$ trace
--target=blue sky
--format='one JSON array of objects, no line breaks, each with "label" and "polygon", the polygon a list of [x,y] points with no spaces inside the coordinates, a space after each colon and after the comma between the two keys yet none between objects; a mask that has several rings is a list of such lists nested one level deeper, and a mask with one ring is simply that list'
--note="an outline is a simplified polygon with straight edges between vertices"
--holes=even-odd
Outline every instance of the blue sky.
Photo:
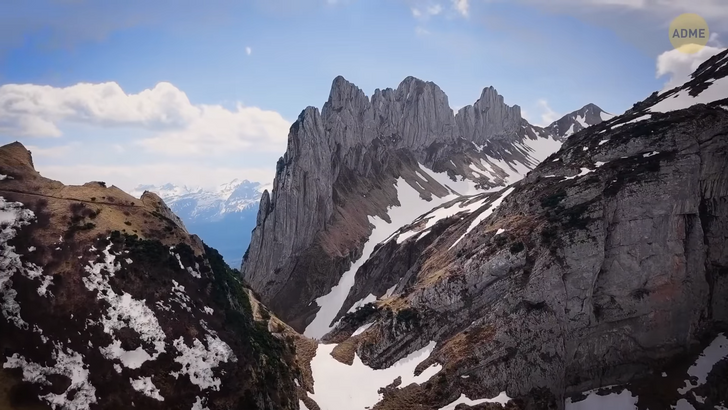
[{"label": "blue sky", "polygon": [[[264,0],[154,1],[31,0],[0,5],[0,144],[18,140],[32,148],[37,168],[47,176],[72,184],[101,179],[129,190],[139,184],[170,182],[210,186],[240,177],[265,182],[272,178],[276,160],[284,151],[288,127],[304,107],[324,104],[333,78],[341,74],[371,95],[376,88],[396,87],[409,74],[438,84],[448,95],[453,109],[475,102],[484,86],[495,86],[509,104],[519,104],[530,121],[541,125],[592,102],[613,113],[620,113],[696,63],[696,59],[675,58],[666,32],[671,19],[683,12],[698,12],[709,22],[713,36],[711,51],[721,48],[721,34],[727,31],[728,11],[719,0],[674,1],[670,0]],[[658,61],[663,76],[657,79]]]}]

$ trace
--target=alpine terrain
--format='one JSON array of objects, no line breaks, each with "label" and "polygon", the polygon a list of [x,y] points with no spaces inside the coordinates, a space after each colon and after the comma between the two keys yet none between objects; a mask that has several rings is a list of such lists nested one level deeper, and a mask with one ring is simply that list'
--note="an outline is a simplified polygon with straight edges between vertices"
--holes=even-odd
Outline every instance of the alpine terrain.
[{"label": "alpine terrain", "polygon": [[140,185],[130,193],[138,198],[144,191],[156,193],[182,220],[189,231],[199,236],[208,244],[218,250],[228,264],[236,267],[240,265],[242,255],[249,243],[251,230],[255,227],[258,205],[262,191],[267,187],[259,183],[236,179],[212,190],[169,184],[159,186],[149,185]]},{"label": "alpine terrain", "polygon": [[237,272],[227,266],[218,252],[187,231],[183,223],[156,194],[147,191],[138,199],[104,183],[91,182],[81,186],[70,186],[42,177],[34,168],[31,155],[20,142],[0,147],[0,352],[0,409],[33,409],[76,410],[105,409],[297,409],[296,380],[300,377],[293,340],[282,336],[285,325],[268,326],[265,321],[274,321],[256,302],[251,292],[242,285]]},{"label": "alpine terrain", "polygon": [[492,88],[486,88],[477,102],[453,114],[445,94],[434,84],[407,77],[396,90],[376,90],[371,98],[339,76],[322,110],[306,108],[291,128],[286,154],[279,160],[272,192],[263,192],[255,230],[241,269],[244,279],[283,321],[320,342],[309,366],[314,384],[307,386],[307,409],[464,409],[468,408],[581,409],[715,409],[728,407],[728,305],[728,52],[723,52],[701,65],[686,85],[653,95],[616,118],[591,104],[543,129],[530,124]]},{"label": "alpine terrain", "polygon": [[278,162],[273,188],[262,192],[251,240],[239,271],[228,266],[218,252],[189,231],[195,220],[222,220],[251,204],[260,185],[236,182],[212,192],[169,186],[144,188],[133,196],[99,181],[71,187],[38,174],[29,151],[18,141],[0,149],[0,410],[180,409],[185,410],[463,410],[728,409],[728,50],[703,63],[684,86],[650,96],[617,117],[589,104],[544,128],[530,124],[490,86],[474,104],[453,112],[439,86],[409,76],[396,89],[376,90],[371,97],[338,76],[322,109],[306,108],[290,129],[287,151]]}]

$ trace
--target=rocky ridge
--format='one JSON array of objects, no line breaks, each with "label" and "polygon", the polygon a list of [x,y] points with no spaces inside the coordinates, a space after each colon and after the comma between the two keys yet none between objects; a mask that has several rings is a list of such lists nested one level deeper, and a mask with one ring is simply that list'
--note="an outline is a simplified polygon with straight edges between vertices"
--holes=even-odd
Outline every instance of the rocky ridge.
[{"label": "rocky ridge", "polygon": [[183,224],[156,194],[145,192],[139,199],[99,182],[70,187],[43,177],[34,170],[31,155],[19,142],[0,147],[0,352],[0,409],[28,409],[83,410],[133,408],[158,409],[299,409],[296,388],[302,376],[298,366],[294,338],[269,325],[275,319],[268,315],[261,319],[259,304],[217,252],[186,231]]},{"label": "rocky ridge", "polygon": [[[578,409],[601,405],[617,409],[720,409],[728,405],[726,382],[728,375],[728,242],[728,54],[726,50],[702,65],[684,86],[648,98],[624,114],[576,133],[562,147],[520,181],[505,189],[452,201],[415,220],[380,243],[358,271],[347,300],[349,304],[372,292],[373,299],[344,315],[318,348],[344,363],[363,363],[375,369],[390,369],[403,358],[421,351],[414,374],[437,370],[426,379],[400,383],[382,379],[386,387],[372,409],[457,409],[479,408]],[[492,401],[505,395],[513,400]]]},{"label": "rocky ridge", "polygon": [[[444,202],[469,194],[498,188],[518,180],[547,156],[558,149],[565,135],[555,128],[553,132],[531,125],[522,118],[519,106],[508,106],[493,87],[486,88],[478,101],[454,114],[443,91],[433,83],[408,77],[395,89],[376,90],[371,98],[341,76],[334,80],[329,98],[321,111],[312,107],[305,109],[291,128],[287,151],[279,161],[272,191],[263,193],[255,230],[241,268],[242,275],[268,306],[298,331],[303,331],[323,312],[341,308],[339,293],[344,292],[356,262],[365,260],[366,246],[374,232],[395,230],[415,217]],[[395,207],[411,208],[406,220],[393,221],[391,215]],[[318,329],[307,334],[320,336],[332,323],[328,316],[314,326]],[[587,121],[598,121],[594,109],[590,109]],[[325,296],[329,298],[328,303],[317,299]]]}]

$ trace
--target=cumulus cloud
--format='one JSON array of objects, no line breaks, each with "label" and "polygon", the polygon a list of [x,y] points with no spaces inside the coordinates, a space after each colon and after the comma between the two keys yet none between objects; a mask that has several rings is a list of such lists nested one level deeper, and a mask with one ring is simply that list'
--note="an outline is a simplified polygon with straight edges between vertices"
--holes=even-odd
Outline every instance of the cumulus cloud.
[{"label": "cumulus cloud", "polygon": [[169,83],[160,83],[151,89],[144,90],[137,94],[126,94],[118,84],[112,82],[97,84],[83,83],[63,88],[25,84],[8,84],[0,87],[0,132],[9,137],[61,137],[63,125],[71,123],[92,125],[100,127],[127,127],[148,130],[152,136],[135,143],[149,151],[173,155],[214,155],[242,150],[259,151],[280,151],[284,149],[290,124],[279,113],[239,104],[233,111],[219,105],[196,105],[191,103],[185,93]]},{"label": "cumulus cloud", "polygon": [[250,56],[252,53],[252,48],[248,46],[248,47],[245,48],[245,51],[248,56]]},{"label": "cumulus cloud", "polygon": [[452,0],[453,6],[454,9],[460,14],[465,17],[467,17],[469,13],[469,0]]},{"label": "cumulus cloud", "polygon": [[436,16],[442,13],[443,9],[441,5],[436,3],[437,4],[427,4],[422,6],[416,7],[411,7],[411,12],[414,17],[422,20],[426,20],[433,16]]},{"label": "cumulus cloud", "polygon": [[711,46],[706,46],[696,53],[688,54],[675,49],[665,52],[658,56],[657,61],[657,77],[659,78],[667,76],[667,80],[662,91],[668,90],[681,85],[690,79],[690,75],[704,62],[725,49]]}]

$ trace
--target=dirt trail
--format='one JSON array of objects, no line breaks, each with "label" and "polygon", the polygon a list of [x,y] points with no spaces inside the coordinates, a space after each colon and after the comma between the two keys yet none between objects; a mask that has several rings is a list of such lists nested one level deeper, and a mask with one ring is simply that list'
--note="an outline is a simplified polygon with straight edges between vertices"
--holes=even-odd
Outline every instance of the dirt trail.
[{"label": "dirt trail", "polygon": [[42,198],[49,198],[66,201],[73,202],[80,202],[89,204],[100,205],[104,205],[120,207],[127,208],[138,208],[142,205],[132,205],[114,202],[102,201],[93,201],[74,198],[52,196],[52,195],[39,194],[16,190],[8,189],[0,189],[0,194],[5,193],[10,193]]}]

